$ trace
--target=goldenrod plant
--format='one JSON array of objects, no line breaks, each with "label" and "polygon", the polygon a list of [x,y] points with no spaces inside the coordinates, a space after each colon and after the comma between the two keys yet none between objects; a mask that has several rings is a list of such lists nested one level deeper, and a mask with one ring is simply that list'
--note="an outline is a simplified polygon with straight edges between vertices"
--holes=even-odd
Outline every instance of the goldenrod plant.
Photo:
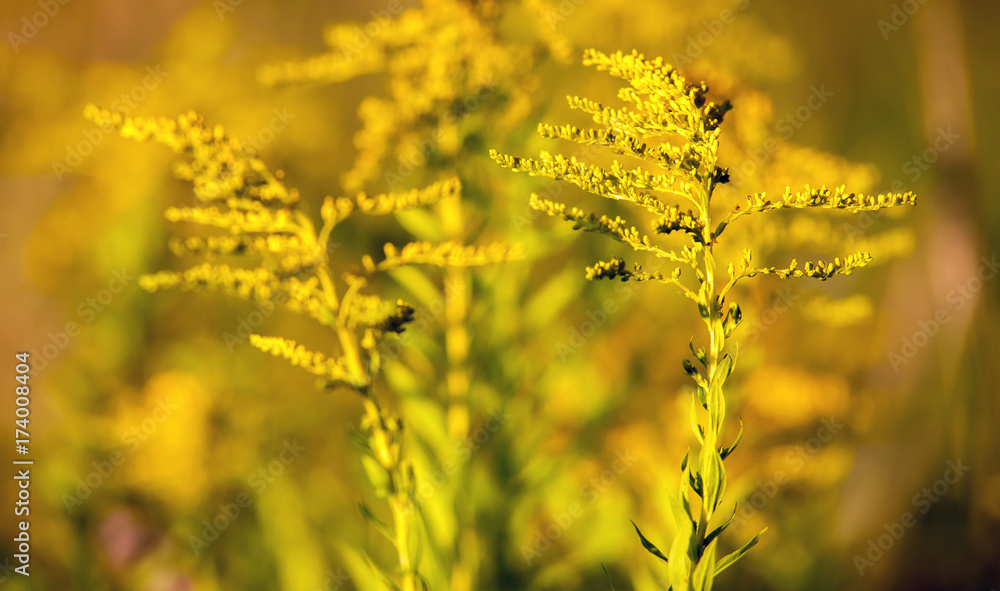
[{"label": "goldenrod plant", "polygon": [[[389,2],[387,14],[373,14],[376,18],[364,24],[338,23],[329,26],[324,35],[329,51],[306,59],[264,66],[258,70],[258,79],[265,85],[300,83],[339,83],[365,74],[384,73],[390,74],[389,97],[367,96],[357,110],[363,126],[353,139],[358,152],[353,167],[344,175],[343,184],[349,190],[358,190],[377,180],[394,187],[412,174],[414,168],[437,159],[453,159],[460,151],[468,133],[461,125],[468,115],[489,104],[493,113],[489,125],[508,130],[525,118],[532,108],[529,89],[540,84],[533,67],[549,55],[560,62],[569,58],[568,44],[551,27],[545,28],[538,16],[548,10],[547,0],[524,0],[502,7],[497,2],[466,2],[459,0],[429,0],[405,11],[401,2]],[[533,22],[545,30],[528,33],[537,29]]]},{"label": "goldenrod plant", "polygon": [[[532,159],[490,152],[497,164],[517,172],[567,181],[596,196],[631,203],[651,218],[649,234],[619,216],[612,218],[532,194],[530,202],[535,210],[573,222],[573,229],[603,234],[639,253],[674,267],[668,272],[648,271],[617,256],[587,267],[586,278],[668,284],[695,304],[706,328],[704,347],[688,343],[694,359],[684,359],[682,367],[695,383],[689,422],[699,447],[695,458],[688,452],[680,463],[679,492],[670,496],[671,512],[676,526],[675,537],[664,553],[635,528],[644,548],[666,563],[669,583],[674,591],[709,590],[715,578],[757,544],[763,530],[732,552],[723,555],[719,549],[720,537],[733,519],[722,508],[727,479],[724,463],[742,439],[743,425],[733,437],[726,430],[727,401],[723,387],[733,371],[738,351],[727,351],[727,343],[742,320],[743,313],[731,292],[741,281],[759,275],[774,275],[781,278],[804,277],[822,280],[850,274],[872,262],[871,254],[861,251],[832,259],[799,263],[796,259],[779,266],[757,265],[749,248],[727,265],[717,259],[725,230],[742,218],[787,209],[813,208],[863,212],[916,203],[911,192],[870,195],[848,191],[845,187],[788,189],[775,198],[763,192],[750,194],[745,201],[722,209],[713,200],[716,189],[730,180],[729,170],[719,162],[721,125],[732,104],[708,101],[706,83],[691,83],[662,59],[647,59],[638,52],[607,54],[587,49],[582,62],[629,82],[617,94],[628,105],[617,109],[576,95],[568,97],[570,107],[588,114],[598,127],[538,125],[541,137],[599,146],[647,165],[633,168],[617,159],[608,167],[545,152]],[[650,235],[683,239],[680,247],[657,243]]]},{"label": "goldenrod plant", "polygon": [[[115,127],[124,138],[161,143],[188,157],[175,167],[176,176],[193,184],[194,206],[168,208],[166,218],[174,222],[186,222],[214,229],[214,234],[174,237],[169,245],[176,254],[202,257],[205,261],[183,271],[163,271],[140,278],[140,285],[151,293],[163,289],[204,290],[277,306],[308,316],[335,334],[339,348],[327,354],[279,336],[250,335],[251,345],[318,376],[318,387],[330,390],[345,388],[358,394],[364,410],[357,442],[363,451],[362,462],[377,495],[388,502],[393,522],[385,524],[372,509],[360,502],[361,513],[394,545],[398,564],[384,573],[388,585],[411,591],[423,585],[415,549],[420,545],[419,506],[415,498],[417,479],[404,442],[404,420],[386,408],[375,391],[375,381],[387,359],[383,343],[392,335],[402,333],[414,319],[414,308],[402,300],[388,300],[365,291],[373,275],[404,266],[425,265],[449,268],[475,266],[504,261],[519,256],[518,248],[502,243],[477,246],[419,241],[397,247],[389,242],[379,260],[367,254],[353,264],[330,257],[331,237],[342,223],[355,214],[381,216],[459,198],[461,184],[453,177],[420,189],[374,195],[359,193],[350,197],[324,197],[320,211],[321,225],[301,210],[299,191],[284,185],[282,171],[271,172],[255,153],[227,134],[221,125],[209,126],[194,112],[172,119],[131,117],[90,106],[84,115],[104,128]],[[229,265],[228,260],[248,261],[250,266]]]},{"label": "goldenrod plant", "polygon": [[[323,54],[259,68],[258,79],[267,86],[341,83],[364,75],[384,74],[386,91],[364,97],[357,112],[362,126],[355,136],[356,160],[341,181],[347,189],[388,190],[441,174],[462,178],[465,201],[479,207],[458,208],[454,200],[442,203],[434,216],[407,216],[405,227],[420,238],[460,240],[471,234],[511,234],[496,185],[505,175],[493,167],[479,147],[509,136],[523,137],[532,131],[524,123],[538,106],[539,69],[550,62],[568,63],[570,48],[556,30],[555,4],[546,0],[524,0],[508,3],[432,0],[407,8],[393,2],[367,23],[335,23],[323,35],[329,50]],[[523,266],[500,282],[492,276],[452,266],[439,277],[412,268],[390,273],[419,305],[440,317],[442,343],[419,338],[407,353],[420,361],[397,364],[385,373],[405,402],[404,415],[415,416],[416,464],[435,478],[422,481],[418,495],[431,517],[426,522],[430,544],[425,572],[433,587],[459,591],[505,586],[501,581],[525,566],[516,558],[505,562],[507,541],[519,533],[512,522],[519,502],[540,503],[537,490],[515,495],[504,473],[531,456],[512,451],[514,446],[528,446],[526,437],[507,436],[497,425],[495,415],[506,416],[520,403],[512,399],[527,378],[520,346],[505,337],[517,330],[518,301],[532,287]],[[488,445],[479,438],[489,435]]]}]

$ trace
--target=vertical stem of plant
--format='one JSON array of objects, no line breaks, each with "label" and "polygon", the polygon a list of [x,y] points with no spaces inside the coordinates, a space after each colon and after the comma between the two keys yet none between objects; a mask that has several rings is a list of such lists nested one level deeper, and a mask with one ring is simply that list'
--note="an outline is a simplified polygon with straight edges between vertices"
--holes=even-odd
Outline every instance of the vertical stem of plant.
[{"label": "vertical stem of plant", "polygon": [[[446,422],[449,435],[454,442],[462,441],[469,435],[470,423],[469,379],[466,365],[469,349],[469,337],[467,327],[467,319],[470,296],[469,273],[462,268],[450,267],[445,272],[443,295],[445,299],[445,346],[448,363],[446,373]],[[450,583],[452,591],[470,591],[472,584],[472,578],[477,571],[475,546],[477,537],[467,518],[471,510],[459,510],[459,541],[456,545],[457,560],[453,563]],[[443,228],[451,241],[464,242],[465,223],[460,199],[456,196],[439,202],[439,210]]]},{"label": "vertical stem of plant", "polygon": [[468,282],[466,270],[455,268],[449,268],[446,273],[445,283],[446,313],[446,351],[448,359],[448,367],[446,381],[448,393],[448,406],[447,423],[450,436],[455,440],[462,440],[468,435],[469,425],[469,415],[468,392],[469,380],[465,364],[468,354],[468,344],[469,340],[466,325],[466,319],[468,304]]},{"label": "vertical stem of plant", "polygon": [[[714,240],[711,210],[711,196],[714,187],[711,179],[715,169],[715,159],[711,158],[706,169],[706,180],[703,186],[703,209],[702,214],[704,225],[703,231],[705,280],[700,293],[704,299],[702,303],[708,311],[708,317],[704,319],[707,327],[709,342],[706,358],[707,383],[711,389],[719,378],[718,374],[719,363],[725,343],[724,333],[720,319],[721,303],[718,299],[715,284],[716,262],[714,256]],[[703,497],[695,537],[694,559],[691,564],[692,575],[703,548],[710,520],[714,512],[714,507],[709,507],[709,503],[704,494],[705,484],[703,482]],[[715,447],[718,435],[721,435],[721,424],[716,425],[710,417],[706,430],[704,442],[698,456],[716,453]],[[710,406],[713,398],[707,395]]]},{"label": "vertical stem of plant", "polygon": [[[469,382],[465,365],[468,354],[468,344],[469,340],[466,325],[466,319],[468,307],[468,273],[462,268],[450,267],[446,270],[444,287],[445,309],[445,341],[448,366],[446,378],[447,396],[447,422],[449,434],[454,440],[462,440],[468,435],[470,416],[468,400],[468,390]],[[444,199],[438,204],[443,229],[451,240],[463,242],[464,218],[458,195]]]},{"label": "vertical stem of plant", "polygon": [[387,422],[395,419],[385,416],[375,400],[366,394],[364,400],[367,423],[371,425],[370,442],[377,459],[387,473],[389,482],[389,504],[393,519],[393,526],[395,537],[394,544],[396,548],[401,580],[402,591],[416,591],[416,577],[409,551],[410,519],[413,509],[406,485],[407,480],[398,449],[398,444],[393,441],[398,434],[392,433]]},{"label": "vertical stem of plant", "polygon": [[409,527],[408,514],[410,510],[409,502],[405,497],[405,493],[396,492],[390,500],[394,522],[396,537],[396,544],[401,575],[402,591],[416,591],[416,578],[412,566],[409,554]]}]

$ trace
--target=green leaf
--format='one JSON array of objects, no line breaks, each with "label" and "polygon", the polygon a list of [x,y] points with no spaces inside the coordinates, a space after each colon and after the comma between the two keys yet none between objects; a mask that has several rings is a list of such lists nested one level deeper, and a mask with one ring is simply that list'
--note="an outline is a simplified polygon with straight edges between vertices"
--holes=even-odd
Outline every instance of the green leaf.
[{"label": "green leaf", "polygon": [[441,224],[435,214],[423,209],[409,209],[396,211],[395,216],[398,222],[402,227],[419,240],[437,243],[448,239],[441,228]]},{"label": "green leaf", "polygon": [[715,575],[717,575],[733,564],[754,546],[757,544],[760,538],[767,529],[765,528],[742,547],[738,550],[726,556],[717,562],[715,569]]},{"label": "green leaf", "polygon": [[389,493],[390,479],[384,467],[373,457],[365,455],[361,457],[362,465],[374,489],[375,493],[378,498],[386,498]]},{"label": "green leaf", "polygon": [[358,549],[352,545],[344,543],[335,543],[336,550],[347,574],[358,589],[369,591],[380,591],[390,589],[394,586],[391,582],[378,568],[367,554],[362,550]]},{"label": "green leaf", "polygon": [[[689,480],[691,475],[691,466],[689,462],[681,479],[680,486],[679,499],[684,511],[686,512],[693,528],[694,520],[690,505],[690,501],[688,497],[688,492],[690,488]],[[680,527],[679,522],[676,526]]]},{"label": "green leaf", "polygon": [[703,497],[703,481],[702,477],[700,473],[693,473],[689,472],[690,484],[692,489],[699,497]]},{"label": "green leaf", "polygon": [[700,315],[704,319],[708,319],[710,316],[710,308],[701,301],[698,301],[698,306]]},{"label": "green leaf", "polygon": [[392,542],[395,543],[395,537],[386,523],[376,516],[369,506],[363,501],[359,500],[357,504],[359,511],[364,518],[370,523],[383,535]]},{"label": "green leaf", "polygon": [[653,544],[643,535],[634,521],[631,521],[640,539],[643,546],[647,551],[665,562],[668,562],[668,558]]},{"label": "green leaf", "polygon": [[701,449],[699,460],[704,489],[703,497],[710,517],[720,503],[726,484],[726,476],[724,466],[714,445],[715,437],[710,433],[706,439],[706,445]]},{"label": "green leaf", "polygon": [[422,307],[431,308],[434,303],[443,300],[440,289],[421,268],[409,266],[401,266],[388,271],[389,275],[407,291]]},{"label": "green leaf", "polygon": [[718,435],[725,416],[726,405],[723,393],[723,385],[726,379],[732,371],[732,359],[730,355],[725,355],[720,362],[713,375],[709,387],[707,397],[707,402],[709,414],[709,431],[713,431]]},{"label": "green leaf", "polygon": [[607,569],[603,563],[601,563],[602,568],[606,576],[611,591],[615,591],[615,589],[609,573]]},{"label": "green leaf", "polygon": [[723,324],[725,335],[727,338],[732,335],[742,320],[742,313],[738,303],[730,303],[727,314]]},{"label": "green leaf", "polygon": [[692,586],[695,591],[711,591],[713,585],[714,577],[716,541],[709,543],[701,558],[695,567],[692,577]]},{"label": "green leaf", "polygon": [[723,385],[733,372],[734,366],[734,359],[728,354],[724,354],[720,362],[717,373],[722,372]]},{"label": "green leaf", "polygon": [[705,349],[701,348],[695,349],[693,343],[693,337],[690,338],[689,345],[689,349],[696,358],[707,368],[707,359]]},{"label": "green leaf", "polygon": [[727,521],[715,529],[706,536],[705,541],[706,544],[710,543],[714,540],[730,525],[734,518],[737,510],[738,503],[734,505],[733,513]]},{"label": "green leaf", "polygon": [[430,591],[431,587],[430,583],[426,577],[421,574],[420,572],[415,573],[415,577],[421,586],[424,591]]},{"label": "green leaf", "polygon": [[692,539],[694,532],[694,524],[686,519],[679,528],[672,544],[668,559],[668,577],[671,585],[675,591],[691,591],[690,578],[692,561],[691,554]]},{"label": "green leaf", "polygon": [[741,417],[740,420],[740,429],[738,434],[732,445],[729,447],[722,447],[720,450],[720,458],[724,460],[734,451],[741,441],[743,436],[743,425]]},{"label": "green leaf", "polygon": [[703,429],[699,422],[697,412],[697,403],[695,399],[692,395],[690,417],[691,427],[702,446],[704,443]]},{"label": "green leaf", "polygon": [[526,327],[532,331],[542,330],[556,318],[572,303],[576,301],[580,292],[578,279],[579,271],[574,267],[570,267],[559,273],[552,275],[539,289],[535,290],[523,307],[523,316]]},{"label": "green leaf", "polygon": [[668,492],[666,496],[670,507],[676,529],[680,529],[682,521],[683,522],[693,523],[693,519],[689,509],[685,511],[685,506],[681,502],[679,498]]}]

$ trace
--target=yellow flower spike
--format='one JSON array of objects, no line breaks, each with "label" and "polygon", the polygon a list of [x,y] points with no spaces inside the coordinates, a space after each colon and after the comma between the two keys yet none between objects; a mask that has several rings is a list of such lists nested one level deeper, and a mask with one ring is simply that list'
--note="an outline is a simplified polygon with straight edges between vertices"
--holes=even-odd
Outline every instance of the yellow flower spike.
[{"label": "yellow flower spike", "polygon": [[[721,446],[727,403],[723,390],[736,360],[725,351],[727,342],[744,317],[739,304],[725,299],[740,280],[762,274],[825,280],[867,266],[873,259],[866,250],[843,258],[805,262],[801,267],[794,258],[787,267],[751,267],[752,253],[744,247],[740,265],[716,261],[715,245],[729,223],[742,216],[785,208],[838,209],[855,213],[915,203],[913,193],[870,195],[850,192],[844,187],[786,191],[780,200],[770,200],[763,192],[750,195],[745,206],[738,206],[716,226],[713,222],[712,197],[716,188],[730,181],[729,169],[717,165],[721,121],[731,107],[728,101],[717,104],[707,101],[708,85],[688,82],[660,58],[647,60],[638,52],[607,55],[587,49],[583,61],[629,82],[617,95],[627,106],[616,109],[582,97],[568,97],[571,108],[587,113],[601,128],[585,130],[570,126],[539,125],[540,136],[606,147],[618,154],[642,160],[667,171],[661,175],[627,167],[616,160],[609,169],[542,152],[536,160],[491,152],[491,158],[504,168],[570,182],[597,196],[630,202],[656,215],[653,227],[658,234],[682,233],[689,243],[676,250],[662,248],[617,217],[613,219],[531,195],[531,208],[573,222],[573,229],[604,234],[637,250],[688,265],[694,272],[697,288],[683,284],[679,266],[667,278],[659,273],[646,274],[637,263],[631,270],[620,257],[586,267],[586,279],[653,280],[673,285],[696,304],[708,336],[708,349],[689,347],[704,372],[687,359],[681,365],[698,385],[691,426],[701,448],[695,461],[682,460],[679,492],[669,500],[679,529],[667,556],[639,533],[640,540],[647,551],[669,562],[669,584],[678,591],[711,586],[714,576],[730,566],[759,541],[760,533],[738,550],[715,561],[715,541],[728,524],[707,531],[719,509],[726,486],[725,461],[742,437],[742,428],[732,444]],[[670,194],[690,202],[695,208],[685,210],[640,190]],[[660,138],[669,134],[684,140],[679,146]],[[723,284],[722,269],[728,270],[728,281]],[[692,491],[700,501],[692,505]]]},{"label": "yellow flower spike", "polygon": [[308,350],[304,345],[299,344],[292,340],[279,337],[267,337],[256,334],[252,334],[249,339],[252,346],[262,351],[287,360],[294,365],[302,368],[314,374],[332,381],[351,382],[350,376],[342,359],[332,359],[321,353]]},{"label": "yellow flower spike", "polygon": [[389,242],[384,246],[385,259],[376,266],[377,270],[384,271],[406,265],[419,264],[443,267],[460,267],[481,266],[515,260],[523,258],[523,246],[499,242],[486,245],[463,246],[453,242],[434,244],[427,242],[413,242],[399,248]]},{"label": "yellow flower spike", "polygon": [[353,202],[361,212],[370,215],[385,215],[406,209],[431,205],[443,199],[454,197],[461,193],[461,184],[458,178],[452,178],[418,189],[413,189],[404,193],[388,193],[370,197],[363,193],[358,194]]},{"label": "yellow flower spike", "polygon": [[[435,138],[430,149],[443,155],[454,155],[461,147],[460,121],[475,113],[475,125],[509,128],[520,122],[532,109],[526,90],[537,82],[533,67],[548,55],[565,56],[566,44],[553,34],[551,21],[530,19],[512,36],[501,23],[503,12],[486,8],[496,4],[441,0],[404,10],[390,18],[380,16],[366,24],[341,24],[328,28],[324,35],[328,51],[303,61],[271,65],[260,69],[257,77],[266,84],[297,82],[335,83],[378,71],[388,74],[388,98],[367,97],[357,111],[363,127],[354,138],[358,151],[353,167],[343,177],[343,186],[350,191],[358,191],[380,177],[392,186],[406,177],[399,166],[414,153],[425,150],[426,138]],[[547,12],[545,4],[555,9],[555,0],[518,0],[528,13]],[[359,28],[380,31],[362,48],[356,42]]]}]

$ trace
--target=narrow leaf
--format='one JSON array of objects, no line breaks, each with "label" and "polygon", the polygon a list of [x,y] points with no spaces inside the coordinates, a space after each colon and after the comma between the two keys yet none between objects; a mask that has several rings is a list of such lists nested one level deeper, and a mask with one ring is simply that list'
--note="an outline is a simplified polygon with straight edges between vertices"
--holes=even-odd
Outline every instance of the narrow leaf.
[{"label": "narrow leaf", "polygon": [[395,542],[395,537],[390,530],[387,524],[374,514],[374,513],[364,502],[359,500],[357,504],[359,511],[364,518],[370,523],[383,535],[392,542]]},{"label": "narrow leaf", "polygon": [[706,446],[700,451],[700,468],[704,489],[703,497],[710,517],[720,503],[725,488],[726,480],[724,466],[715,447],[715,436],[710,432],[706,438]]},{"label": "narrow leaf", "polygon": [[602,568],[606,576],[611,591],[615,591],[615,589],[609,573],[607,569],[603,563],[601,563]]},{"label": "narrow leaf", "polygon": [[693,517],[691,516],[689,508],[686,508],[685,504],[681,504],[680,498],[668,493],[667,497],[671,512],[674,519],[675,528],[680,529],[682,522],[686,522],[693,523]]},{"label": "narrow leaf", "polygon": [[741,441],[743,436],[743,425],[741,417],[740,420],[740,429],[738,434],[732,445],[729,447],[722,447],[720,450],[720,456],[723,461],[734,451]]},{"label": "narrow leaf", "polygon": [[704,439],[702,426],[699,424],[697,409],[697,403],[694,395],[692,396],[690,412],[690,420],[692,428],[700,444],[704,445]]},{"label": "narrow leaf", "polygon": [[707,359],[706,354],[704,348],[695,349],[693,343],[693,337],[690,338],[689,344],[689,348],[693,355],[707,368]]},{"label": "narrow leaf", "polygon": [[717,575],[733,564],[754,546],[757,544],[760,538],[767,529],[765,528],[740,549],[726,556],[717,562],[715,569],[715,575]]},{"label": "narrow leaf", "polygon": [[[668,562],[668,558],[653,544],[643,535],[634,521],[631,521],[639,537],[644,548],[652,554],[665,562]],[[610,576],[609,581],[610,583]]]},{"label": "narrow leaf", "polygon": [[732,514],[727,521],[715,529],[706,536],[705,541],[706,544],[710,543],[714,540],[730,525],[734,518],[737,510],[738,503],[734,505],[734,509]]},{"label": "narrow leaf", "polygon": [[694,525],[689,521],[684,521],[678,530],[671,546],[668,564],[668,577],[671,585],[675,591],[690,591],[691,556],[691,548]]},{"label": "narrow leaf", "polygon": [[692,577],[692,586],[695,591],[711,591],[713,584],[714,576],[716,545],[714,541],[709,544],[695,568]]}]

